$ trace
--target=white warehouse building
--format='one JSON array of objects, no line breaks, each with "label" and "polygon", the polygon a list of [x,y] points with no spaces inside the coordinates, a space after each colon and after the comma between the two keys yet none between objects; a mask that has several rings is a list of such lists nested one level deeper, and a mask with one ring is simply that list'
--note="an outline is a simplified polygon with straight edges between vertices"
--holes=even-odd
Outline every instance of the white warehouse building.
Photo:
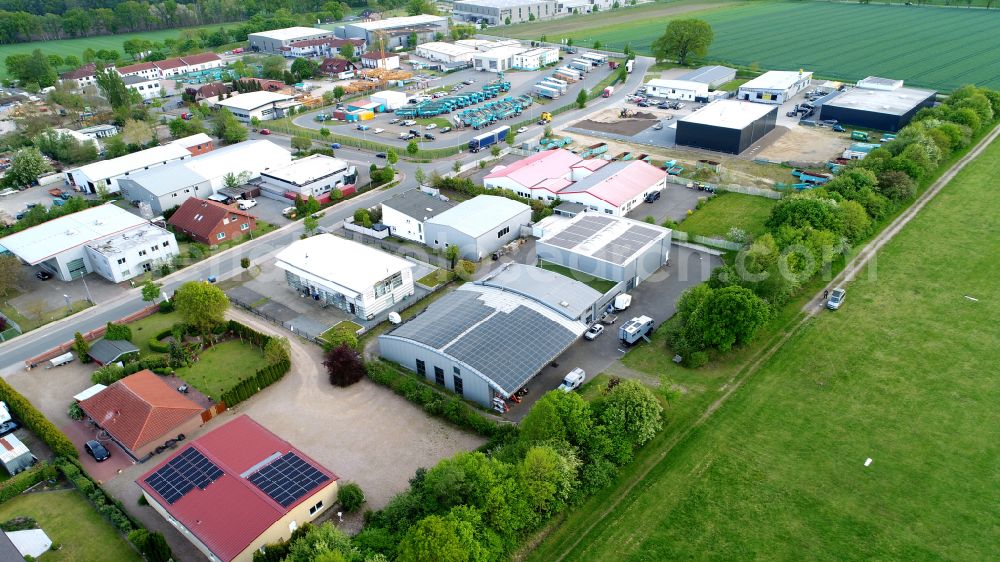
[{"label": "white warehouse building", "polygon": [[303,40],[328,38],[333,37],[333,32],[324,29],[307,27],[291,27],[286,28],[247,34],[251,51],[283,55],[282,47],[287,47],[290,43]]},{"label": "white warehouse building", "polygon": [[169,260],[178,253],[177,243],[172,233],[151,224],[146,220],[109,203],[60,217],[0,239],[0,244],[26,264],[32,266],[39,266],[64,281],[70,281],[95,271],[112,282],[120,282],[142,274]]},{"label": "white warehouse building", "polygon": [[291,109],[296,109],[302,105],[291,96],[268,91],[258,91],[239,94],[227,99],[221,99],[215,102],[217,106],[224,107],[230,111],[237,119],[244,123],[248,123],[254,118],[263,121],[285,117]]},{"label": "white warehouse building", "polygon": [[653,79],[646,84],[646,91],[650,96],[675,100],[694,101],[698,98],[707,98],[709,91],[707,84],[693,81],[679,80]]},{"label": "white warehouse building", "polygon": [[739,87],[736,99],[755,102],[773,104],[781,104],[787,101],[810,85],[813,72],[798,71],[769,71],[745,83]]},{"label": "white warehouse building", "polygon": [[503,72],[514,68],[514,57],[528,49],[518,46],[500,46],[484,52],[480,52],[473,55],[473,67],[475,70],[495,72]]},{"label": "white warehouse building", "polygon": [[66,171],[66,182],[85,193],[96,194],[102,189],[110,193],[115,193],[119,191],[118,180],[138,171],[145,170],[174,161],[192,158],[191,152],[182,144],[178,142],[168,144],[147,149],[108,160],[99,161]]},{"label": "white warehouse building", "polygon": [[496,251],[504,245],[520,237],[520,229],[531,222],[531,207],[522,203],[508,198],[488,195],[479,195],[439,214],[426,220],[424,224],[426,245],[436,249],[444,249],[451,244],[460,248],[460,255],[466,259],[477,261]]},{"label": "white warehouse building", "polygon": [[382,203],[382,224],[388,227],[392,235],[425,244],[425,223],[443,212],[456,206],[454,202],[423,192],[418,189],[414,189],[398,195]]},{"label": "white warehouse building", "polygon": [[306,200],[309,196],[319,198],[336,189],[341,190],[356,183],[358,175],[356,167],[342,160],[321,154],[317,154],[292,161],[286,165],[269,169],[259,174],[264,184],[262,192],[271,193],[283,200],[290,194],[293,198],[296,193]]},{"label": "white warehouse building", "polygon": [[559,51],[555,48],[541,47],[532,49],[513,55],[512,67],[516,69],[532,71],[559,62]]},{"label": "white warehouse building", "polygon": [[322,306],[335,306],[363,320],[369,320],[414,294],[412,270],[414,263],[374,248],[329,234],[320,234],[294,242],[276,256],[276,266],[285,271],[287,284],[301,294],[312,298]]},{"label": "white warehouse building", "polygon": [[415,52],[417,56],[430,60],[449,64],[460,63],[471,63],[472,57],[477,51],[475,48],[459,44],[442,42],[429,42],[418,45]]}]

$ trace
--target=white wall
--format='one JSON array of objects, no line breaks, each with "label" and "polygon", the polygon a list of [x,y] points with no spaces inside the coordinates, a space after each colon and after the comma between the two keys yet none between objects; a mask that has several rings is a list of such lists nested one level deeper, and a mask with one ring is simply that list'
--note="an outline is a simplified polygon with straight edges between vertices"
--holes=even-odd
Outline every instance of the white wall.
[{"label": "white wall", "polygon": [[424,237],[423,222],[398,211],[387,206],[382,205],[382,223],[389,227],[392,235],[397,236],[418,242],[424,244]]},{"label": "white wall", "polygon": [[[146,237],[145,242],[141,247],[137,246],[128,247],[119,252],[105,255],[88,246],[86,250],[93,271],[113,282],[118,283],[144,274],[143,264],[150,264],[151,270],[170,260],[178,253],[178,245],[173,234],[162,229],[154,236]],[[124,264],[118,261],[124,259]]]}]

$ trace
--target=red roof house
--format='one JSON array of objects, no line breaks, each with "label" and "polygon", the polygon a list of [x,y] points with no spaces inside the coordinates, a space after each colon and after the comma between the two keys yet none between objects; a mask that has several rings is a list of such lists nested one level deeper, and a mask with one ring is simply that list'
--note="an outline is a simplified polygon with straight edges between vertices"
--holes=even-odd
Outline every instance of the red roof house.
[{"label": "red roof house", "polygon": [[340,75],[349,73],[352,75],[356,72],[357,68],[353,63],[345,59],[339,58],[326,58],[320,65],[320,71],[325,74],[332,75]]},{"label": "red roof house", "polygon": [[143,370],[119,380],[96,394],[80,402],[80,408],[132,456],[138,460],[152,454],[168,440],[192,434],[201,424],[201,414],[204,408],[170,386],[159,376],[148,370]]},{"label": "red roof house", "polygon": [[194,240],[209,245],[215,245],[247,234],[256,228],[256,218],[248,213],[211,200],[196,198],[190,198],[185,200],[169,219],[167,223],[177,231],[185,234]]},{"label": "red roof house", "polygon": [[190,442],[166,460],[136,480],[148,502],[211,560],[250,562],[255,551],[266,544],[288,539],[295,528],[314,519],[336,502],[337,476],[246,415],[242,415]]}]

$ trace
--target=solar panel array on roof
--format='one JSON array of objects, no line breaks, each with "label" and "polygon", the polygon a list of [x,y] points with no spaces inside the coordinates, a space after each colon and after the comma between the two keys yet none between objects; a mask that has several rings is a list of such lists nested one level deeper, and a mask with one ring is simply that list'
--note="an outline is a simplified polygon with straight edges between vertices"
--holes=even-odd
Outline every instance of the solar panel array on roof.
[{"label": "solar panel array on roof", "polygon": [[591,254],[595,258],[621,265],[648,243],[661,235],[654,230],[638,226],[632,226],[623,234]]},{"label": "solar panel array on roof", "polygon": [[413,319],[395,329],[392,335],[410,339],[438,349],[448,344],[469,328],[491,315],[495,311],[478,300],[478,293],[467,291],[454,291],[439,300],[431,307]]},{"label": "solar panel array on roof", "polygon": [[279,504],[286,508],[321,484],[329,480],[329,477],[293,452],[289,452],[273,462],[248,477],[249,481]]},{"label": "solar panel array on roof", "polygon": [[547,239],[546,243],[566,249],[572,249],[596,234],[608,225],[615,221],[614,219],[601,216],[586,216],[551,238]]},{"label": "solar panel array on roof", "polygon": [[488,376],[508,393],[520,388],[550,361],[574,341],[577,335],[539,313],[521,305],[509,313],[499,313],[477,327],[444,351]]},{"label": "solar panel array on roof", "polygon": [[169,504],[173,504],[180,499],[196,486],[203,491],[210,484],[222,476],[224,472],[204,456],[200,451],[192,447],[184,451],[150,476],[145,481],[151,487]]}]

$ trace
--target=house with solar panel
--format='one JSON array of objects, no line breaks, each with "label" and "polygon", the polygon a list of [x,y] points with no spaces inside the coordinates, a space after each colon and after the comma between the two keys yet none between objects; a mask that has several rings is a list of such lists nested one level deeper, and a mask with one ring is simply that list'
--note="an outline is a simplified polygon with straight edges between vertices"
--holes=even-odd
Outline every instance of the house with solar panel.
[{"label": "house with solar panel", "polygon": [[303,524],[312,521],[336,502],[338,477],[302,452],[246,415],[242,415],[192,441],[136,481],[150,505],[213,562],[251,562],[255,551],[267,544],[289,539],[293,531]]},{"label": "house with solar panel", "polygon": [[465,284],[429,305],[425,311],[379,337],[380,355],[467,399],[491,408],[497,399],[505,399],[523,387],[548,364],[558,357],[583,334],[601,311],[602,294],[584,283],[559,273],[521,264],[510,263],[480,281]]}]

